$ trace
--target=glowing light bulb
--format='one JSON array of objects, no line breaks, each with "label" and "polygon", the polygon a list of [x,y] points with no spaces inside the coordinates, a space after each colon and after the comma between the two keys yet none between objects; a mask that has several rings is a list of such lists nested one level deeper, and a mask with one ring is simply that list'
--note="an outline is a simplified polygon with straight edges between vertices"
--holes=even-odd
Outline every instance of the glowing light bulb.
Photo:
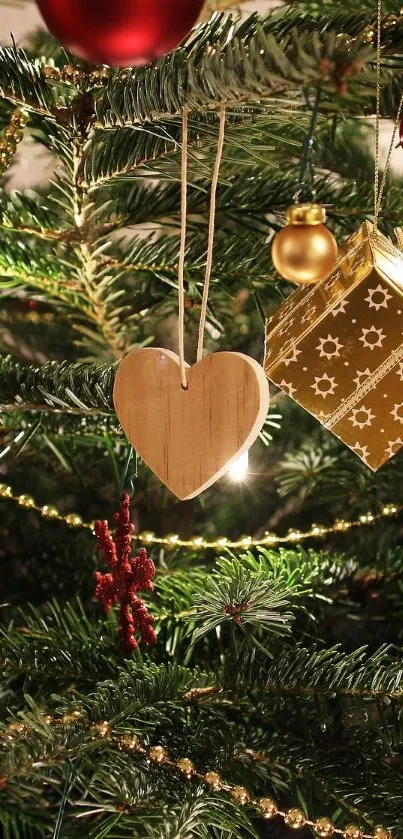
[{"label": "glowing light bulb", "polygon": [[231,479],[236,482],[240,482],[245,479],[248,471],[249,461],[248,451],[246,451],[238,458],[231,465],[228,470],[228,474]]}]

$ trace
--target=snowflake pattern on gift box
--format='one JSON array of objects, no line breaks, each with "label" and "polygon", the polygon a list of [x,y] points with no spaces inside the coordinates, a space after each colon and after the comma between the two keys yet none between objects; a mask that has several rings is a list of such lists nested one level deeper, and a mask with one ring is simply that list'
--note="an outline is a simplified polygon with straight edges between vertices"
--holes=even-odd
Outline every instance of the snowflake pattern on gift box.
[{"label": "snowflake pattern on gift box", "polygon": [[294,319],[292,319],[289,323],[285,323],[279,330],[278,332],[279,336],[282,336],[288,333],[294,321]]},{"label": "snowflake pattern on gift box", "polygon": [[320,352],[320,357],[326,357],[328,360],[334,357],[340,357],[340,351],[343,347],[343,344],[341,344],[338,337],[334,337],[329,333],[326,338],[320,338],[320,342],[316,349]]},{"label": "snowflake pattern on gift box", "polygon": [[357,376],[357,377],[353,379],[354,383],[356,383],[357,387],[362,385],[365,380],[371,375],[371,370],[367,367],[364,371],[356,370]]},{"label": "snowflake pattern on gift box", "polygon": [[[350,255],[348,260],[314,288],[297,291],[287,299],[287,315],[280,311],[274,319],[267,339],[273,338],[265,366],[268,377],[279,386],[352,449],[369,467],[376,470],[403,447],[403,397],[401,384],[403,380],[403,254],[379,233],[373,234],[371,224],[365,223],[349,242]],[[284,340],[278,331],[287,329],[289,317],[294,321]]]},{"label": "snowflake pattern on gift box", "polygon": [[301,319],[301,323],[304,324],[310,322],[313,318],[315,314],[317,309],[317,305],[313,305],[309,307],[308,307],[305,313],[302,317]]},{"label": "snowflake pattern on gift box", "polygon": [[295,363],[298,359],[298,355],[302,354],[300,349],[299,351],[296,347],[293,347],[290,353],[284,359],[284,364],[287,368],[288,367],[290,363]]},{"label": "snowflake pattern on gift box", "polygon": [[382,347],[384,341],[386,336],[385,335],[382,328],[378,328],[374,325],[371,325],[371,327],[367,329],[365,328],[362,329],[362,335],[359,340],[362,342],[364,347],[373,350],[377,347]]},{"label": "snowflake pattern on gift box", "polygon": [[392,441],[388,441],[388,445],[385,449],[386,454],[387,452],[388,457],[392,457],[403,445],[403,439],[400,437],[396,438],[398,439]]},{"label": "snowflake pattern on gift box", "polygon": [[353,409],[351,416],[349,416],[349,421],[353,423],[353,427],[357,427],[361,430],[366,426],[371,426],[372,422],[375,418],[375,413],[374,415],[369,407],[368,409],[363,403],[359,408]]},{"label": "snowflake pattern on gift box", "polygon": [[403,424],[403,402],[399,403],[395,403],[393,409],[391,413],[395,421],[400,423]]},{"label": "snowflake pattern on gift box", "polygon": [[280,383],[280,387],[290,396],[292,396],[296,392],[296,388],[293,386],[291,382],[286,382],[283,378]]},{"label": "snowflake pattern on gift box", "polygon": [[362,446],[358,441],[352,446],[353,451],[355,451],[364,462],[366,462],[368,457],[370,453],[369,453],[367,445]]},{"label": "snowflake pattern on gift box", "polygon": [[382,308],[388,309],[388,300],[392,299],[392,295],[379,283],[375,288],[369,288],[367,297],[365,299],[366,302],[368,302],[369,308],[375,308],[377,312]]},{"label": "snowflake pattern on gift box", "polygon": [[340,302],[332,311],[331,313],[334,318],[336,317],[340,314],[345,314],[346,308],[348,306],[349,302],[348,300],[344,299],[340,301]]},{"label": "snowflake pattern on gift box", "polygon": [[335,377],[329,377],[327,373],[325,373],[320,377],[315,377],[315,382],[311,386],[312,389],[314,389],[315,394],[325,398],[329,395],[333,395],[335,392],[335,388],[338,387],[336,382]]}]

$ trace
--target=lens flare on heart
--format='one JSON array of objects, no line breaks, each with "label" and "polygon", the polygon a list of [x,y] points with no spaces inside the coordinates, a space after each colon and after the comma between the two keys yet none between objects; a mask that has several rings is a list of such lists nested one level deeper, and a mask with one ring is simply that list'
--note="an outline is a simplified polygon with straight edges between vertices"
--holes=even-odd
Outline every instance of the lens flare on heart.
[{"label": "lens flare on heart", "polygon": [[232,481],[237,482],[243,482],[246,478],[248,472],[249,462],[249,454],[248,450],[238,458],[232,463],[228,470],[228,475]]}]

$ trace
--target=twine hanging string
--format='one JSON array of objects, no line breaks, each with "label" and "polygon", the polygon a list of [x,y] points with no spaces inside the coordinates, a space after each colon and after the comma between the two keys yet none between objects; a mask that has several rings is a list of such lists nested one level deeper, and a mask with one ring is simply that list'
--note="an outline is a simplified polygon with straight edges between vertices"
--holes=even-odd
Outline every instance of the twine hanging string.
[{"label": "twine hanging string", "polygon": [[[179,358],[182,389],[187,389],[186,363],[184,353],[184,315],[185,309],[184,276],[186,245],[187,198],[188,144],[188,112],[185,107],[183,111],[182,131],[181,178],[181,228],[178,273],[179,312],[178,325]],[[219,116],[219,131],[216,155],[212,178],[210,198],[209,224],[205,274],[199,328],[197,354],[197,362],[201,360],[203,352],[204,335],[207,312],[208,298],[213,258],[216,204],[216,195],[224,142],[226,112],[222,109]]]},{"label": "twine hanging string", "polygon": [[215,226],[216,202],[216,197],[220,167],[222,156],[224,142],[225,128],[225,121],[226,117],[225,110],[221,110],[219,117],[219,131],[216,158],[213,171],[211,187],[208,239],[205,275],[200,318],[197,354],[197,363],[202,359],[205,327],[207,311],[207,307],[211,273],[212,268]]},{"label": "twine hanging string", "polygon": [[185,307],[184,284],[184,274],[186,242],[187,193],[188,140],[188,111],[186,107],[183,109],[182,122],[182,141],[181,164],[181,217],[180,246],[178,272],[179,315],[178,324],[179,361],[180,367],[181,385],[183,389],[187,389],[186,367],[184,353],[184,313]]},{"label": "twine hanging string", "polygon": [[376,110],[375,133],[375,169],[374,192],[374,224],[373,233],[377,232],[379,214],[385,188],[397,131],[402,111],[403,103],[403,93],[401,95],[396,116],[391,140],[388,151],[381,183],[380,182],[380,111],[381,89],[381,41],[382,19],[382,0],[377,0],[377,27],[376,50]]}]

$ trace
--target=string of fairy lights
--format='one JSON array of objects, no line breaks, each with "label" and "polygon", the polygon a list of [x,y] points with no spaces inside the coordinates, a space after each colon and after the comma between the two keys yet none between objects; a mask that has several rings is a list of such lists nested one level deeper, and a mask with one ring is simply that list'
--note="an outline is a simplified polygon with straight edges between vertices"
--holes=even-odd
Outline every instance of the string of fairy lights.
[{"label": "string of fairy lights", "polygon": [[[181,538],[179,534],[171,534],[164,536],[158,536],[151,532],[141,532],[133,534],[133,539],[139,543],[151,546],[159,546],[168,549],[185,548],[195,551],[211,550],[218,551],[225,549],[248,549],[254,547],[275,547],[286,544],[298,544],[310,539],[320,539],[332,534],[345,533],[354,528],[367,525],[372,525],[382,520],[399,516],[403,510],[403,506],[390,503],[384,505],[378,513],[367,512],[352,520],[341,518],[328,525],[312,524],[308,530],[304,531],[292,529],[282,536],[274,533],[266,532],[260,537],[243,536],[234,541],[223,536],[210,540],[198,535],[188,539]],[[19,495],[13,493],[12,487],[6,484],[0,484],[0,500],[13,502],[24,508],[35,511],[45,519],[62,522],[72,528],[81,528],[93,531],[95,522],[85,522],[80,515],[74,512],[63,514],[53,505],[39,505],[31,495],[23,494]]]},{"label": "string of fairy lights", "polygon": [[[317,838],[328,839],[335,835],[348,839],[392,839],[392,835],[388,829],[382,826],[375,827],[371,833],[366,833],[358,824],[349,824],[342,829],[336,827],[329,818],[323,816],[313,820],[308,818],[301,809],[293,807],[284,811],[272,797],[254,797],[245,786],[229,783],[216,771],[199,771],[192,760],[188,756],[173,761],[165,747],[158,745],[144,747],[136,734],[129,732],[114,733],[110,722],[106,720],[99,723],[91,723],[81,711],[75,710],[66,713],[59,717],[48,715],[43,716],[43,725],[65,728],[72,725],[81,727],[83,735],[93,740],[107,741],[121,751],[134,757],[137,755],[146,759],[148,765],[155,765],[189,781],[195,780],[204,784],[210,791],[227,793],[237,805],[250,808],[267,821],[278,817],[289,828],[295,831],[308,827]],[[0,734],[7,741],[12,742],[25,737],[29,732],[28,725],[14,720]],[[247,753],[250,758],[261,762],[267,760],[264,754],[247,749]],[[0,777],[0,788],[4,788],[14,778],[11,770],[11,774]],[[119,812],[130,812],[133,805],[118,804],[116,808]],[[16,770],[21,776],[21,768]],[[29,765],[25,768],[29,774]]]}]

